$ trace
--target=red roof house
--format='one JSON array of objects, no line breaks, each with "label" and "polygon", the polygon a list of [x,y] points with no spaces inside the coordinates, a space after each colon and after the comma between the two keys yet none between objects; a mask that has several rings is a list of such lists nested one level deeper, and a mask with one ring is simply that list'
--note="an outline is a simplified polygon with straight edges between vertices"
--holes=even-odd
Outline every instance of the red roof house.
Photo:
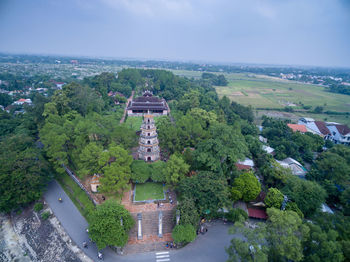
[{"label": "red roof house", "polygon": [[294,131],[292,132],[296,132],[298,131],[302,133],[306,133],[307,131],[307,129],[305,125],[295,124],[287,124],[289,128],[290,128]]},{"label": "red roof house", "polygon": [[264,219],[265,221],[268,217],[268,216],[265,210],[264,209],[252,208],[248,208],[248,216],[251,218]]}]

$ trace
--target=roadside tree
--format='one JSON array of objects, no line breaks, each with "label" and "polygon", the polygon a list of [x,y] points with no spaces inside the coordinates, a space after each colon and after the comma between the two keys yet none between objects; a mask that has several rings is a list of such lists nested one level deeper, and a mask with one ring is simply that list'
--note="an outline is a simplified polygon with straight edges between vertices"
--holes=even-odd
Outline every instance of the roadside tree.
[{"label": "roadside tree", "polygon": [[89,235],[93,242],[95,242],[97,246],[100,250],[108,246],[112,246],[123,247],[127,243],[128,239],[128,235],[130,230],[135,222],[129,212],[121,205],[117,203],[112,200],[108,200],[97,207],[96,210],[91,213],[89,217],[90,224],[89,225]]}]

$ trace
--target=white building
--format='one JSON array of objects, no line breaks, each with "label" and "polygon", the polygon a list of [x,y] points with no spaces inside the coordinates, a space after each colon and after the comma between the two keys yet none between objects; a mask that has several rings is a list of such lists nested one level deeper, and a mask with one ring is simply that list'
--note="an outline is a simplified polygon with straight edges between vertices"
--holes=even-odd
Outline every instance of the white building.
[{"label": "white building", "polygon": [[327,123],[327,127],[329,130],[331,134],[330,133],[330,138],[334,143],[339,144],[350,145],[350,129],[348,126],[339,124],[337,123]]},{"label": "white building", "polygon": [[25,104],[32,105],[32,103],[31,99],[24,99],[22,98],[18,100],[14,102],[13,101],[13,105],[21,105]]},{"label": "white building", "polygon": [[291,169],[292,173],[295,175],[299,176],[300,178],[304,178],[307,172],[307,171],[299,162],[292,158],[289,157],[281,161],[277,160],[276,160],[282,167]]}]

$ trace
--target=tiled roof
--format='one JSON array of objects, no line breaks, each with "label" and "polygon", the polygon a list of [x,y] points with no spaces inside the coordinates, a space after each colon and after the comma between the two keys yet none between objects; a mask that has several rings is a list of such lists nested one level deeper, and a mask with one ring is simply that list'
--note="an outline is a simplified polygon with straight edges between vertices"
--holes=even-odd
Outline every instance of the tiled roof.
[{"label": "tiled roof", "polygon": [[248,170],[252,168],[252,167],[248,165],[245,165],[237,163],[234,165],[236,166],[238,170]]},{"label": "tiled roof", "polygon": [[330,132],[326,125],[326,123],[322,121],[315,121],[315,123],[320,132],[324,135],[326,135],[330,134]]},{"label": "tiled roof", "polygon": [[294,131],[292,132],[296,132],[298,131],[302,133],[306,133],[307,131],[307,129],[305,125],[293,124],[287,124],[289,128],[290,128]]},{"label": "tiled roof", "polygon": [[346,135],[350,133],[350,128],[346,125],[335,125],[335,126],[341,135]]},{"label": "tiled roof", "polygon": [[253,208],[248,208],[248,216],[252,218],[265,219],[269,218],[268,217],[268,216],[265,210],[261,209]]}]

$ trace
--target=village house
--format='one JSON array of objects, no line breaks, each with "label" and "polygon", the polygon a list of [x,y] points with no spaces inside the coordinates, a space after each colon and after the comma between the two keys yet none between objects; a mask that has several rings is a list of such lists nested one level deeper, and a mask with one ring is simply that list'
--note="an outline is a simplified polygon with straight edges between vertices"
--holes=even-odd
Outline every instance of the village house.
[{"label": "village house", "polygon": [[287,124],[288,127],[291,128],[293,132],[297,132],[304,133],[308,132],[308,131],[305,125],[295,124]]},{"label": "village house", "polygon": [[14,102],[13,101],[13,105],[21,105],[25,104],[32,105],[32,103],[31,99],[24,99],[22,98],[18,100]]},{"label": "village house", "polygon": [[253,170],[255,165],[254,164],[253,160],[252,160],[248,158],[244,158],[246,159],[242,161],[238,161],[235,165],[236,166],[238,170]]},{"label": "village house", "polygon": [[330,132],[326,125],[326,123],[322,121],[315,121],[314,119],[310,118],[300,118],[298,122],[298,124],[303,125],[305,125],[308,131],[314,134],[316,134],[324,138],[324,139],[328,139],[330,135]]},{"label": "village house", "polygon": [[291,173],[301,178],[305,178],[307,171],[299,162],[292,158],[289,157],[281,161],[277,160],[276,160],[281,166],[285,168],[288,168],[293,172]]},{"label": "village house", "polygon": [[274,156],[275,155],[274,148],[271,147],[266,145],[263,145],[262,148],[266,153],[271,155]]},{"label": "village house", "polygon": [[327,123],[327,128],[329,129],[330,133],[330,138],[333,142],[337,144],[350,145],[350,129],[348,126],[339,124],[337,123]]},{"label": "village house", "polygon": [[167,115],[169,111],[169,109],[165,99],[163,99],[153,96],[152,92],[148,91],[145,91],[143,95],[144,96],[138,97],[129,102],[127,109],[128,116],[141,116],[145,114],[151,114],[155,116],[163,115]]}]

